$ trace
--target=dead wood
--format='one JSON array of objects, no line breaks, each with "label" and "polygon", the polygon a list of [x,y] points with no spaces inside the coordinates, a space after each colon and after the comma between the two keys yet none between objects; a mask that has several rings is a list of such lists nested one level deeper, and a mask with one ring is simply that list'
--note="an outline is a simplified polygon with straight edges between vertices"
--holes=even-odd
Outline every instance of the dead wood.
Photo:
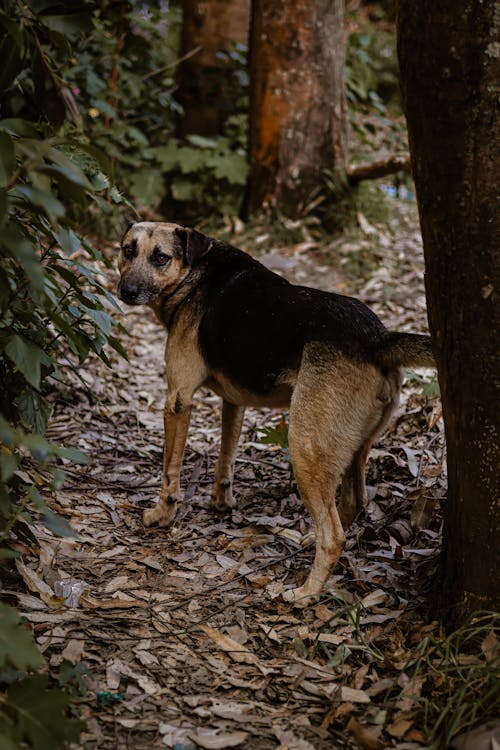
[{"label": "dead wood", "polygon": [[376,179],[402,171],[411,175],[411,165],[409,153],[397,154],[392,155],[387,158],[366,164],[354,165],[349,166],[347,170],[347,177],[349,182],[353,187],[363,180]]}]

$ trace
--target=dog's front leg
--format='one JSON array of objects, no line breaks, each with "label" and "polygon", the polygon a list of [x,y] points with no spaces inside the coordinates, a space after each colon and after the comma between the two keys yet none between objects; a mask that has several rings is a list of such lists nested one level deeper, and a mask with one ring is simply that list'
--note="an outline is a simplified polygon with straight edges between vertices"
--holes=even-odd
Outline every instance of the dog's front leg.
[{"label": "dog's front leg", "polygon": [[234,507],[235,504],[232,491],[232,485],[234,470],[234,461],[245,409],[223,400],[222,405],[222,424],[221,447],[215,471],[215,483],[212,493],[212,506],[218,510],[222,510]]},{"label": "dog's front leg", "polygon": [[191,411],[191,398],[184,400],[181,391],[172,389],[168,392],[164,410],[164,424],[165,438],[162,485],[159,502],[152,508],[144,511],[143,520],[145,526],[156,524],[162,526],[169,525],[174,519],[180,497],[180,472],[190,419]]}]

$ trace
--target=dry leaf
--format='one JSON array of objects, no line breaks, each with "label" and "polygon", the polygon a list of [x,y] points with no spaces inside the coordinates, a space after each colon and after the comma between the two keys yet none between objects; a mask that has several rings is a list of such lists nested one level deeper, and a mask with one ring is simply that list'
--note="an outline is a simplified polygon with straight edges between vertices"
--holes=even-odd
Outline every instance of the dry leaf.
[{"label": "dry leaf", "polygon": [[363,726],[355,717],[351,717],[346,727],[346,728],[353,736],[358,745],[364,750],[382,750],[386,745],[379,737],[381,729],[370,728]]},{"label": "dry leaf", "polygon": [[129,597],[123,594],[123,592],[118,592],[122,595],[115,598],[107,599],[101,599],[94,597],[89,594],[83,593],[80,599],[80,604],[83,608],[92,609],[124,609],[146,607],[148,606],[147,602]]},{"label": "dry leaf", "polygon": [[197,745],[205,750],[224,750],[224,748],[230,748],[240,746],[248,737],[248,733],[243,731],[231,732],[222,732],[219,730],[204,729],[200,728],[195,733],[193,732],[188,735]]},{"label": "dry leaf", "polygon": [[242,663],[255,665],[261,667],[258,658],[247,648],[231,638],[216,630],[202,623],[199,627],[218,647],[230,656],[230,658],[237,662]]},{"label": "dry leaf", "polygon": [[352,703],[370,703],[371,700],[369,695],[363,690],[354,689],[347,686],[341,686],[336,689],[332,696],[333,699],[343,703],[349,702]]},{"label": "dry leaf", "polygon": [[436,503],[435,498],[431,495],[426,490],[422,489],[413,501],[410,519],[413,529],[420,530],[428,528],[433,515],[434,509]]},{"label": "dry leaf", "polygon": [[62,603],[61,599],[56,596],[53,590],[38,574],[23,563],[19,559],[15,559],[16,567],[28,587],[33,593],[37,593],[45,604],[52,608],[60,607]]},{"label": "dry leaf", "polygon": [[71,639],[67,644],[63,650],[61,654],[62,659],[64,659],[74,664],[78,663],[81,659],[83,652],[85,644],[84,640]]},{"label": "dry leaf", "polygon": [[387,728],[387,732],[392,736],[398,738],[404,737],[413,724],[413,721],[402,718],[400,718],[395,721]]}]

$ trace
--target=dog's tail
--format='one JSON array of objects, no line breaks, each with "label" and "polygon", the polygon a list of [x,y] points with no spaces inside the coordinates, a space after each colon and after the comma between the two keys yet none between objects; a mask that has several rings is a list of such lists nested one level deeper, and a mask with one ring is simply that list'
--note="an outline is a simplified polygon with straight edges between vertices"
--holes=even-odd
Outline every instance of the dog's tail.
[{"label": "dog's tail", "polygon": [[394,368],[403,366],[410,367],[435,367],[435,360],[432,351],[430,336],[417,334],[404,333],[387,331],[377,342],[374,351],[375,361],[382,367]]}]

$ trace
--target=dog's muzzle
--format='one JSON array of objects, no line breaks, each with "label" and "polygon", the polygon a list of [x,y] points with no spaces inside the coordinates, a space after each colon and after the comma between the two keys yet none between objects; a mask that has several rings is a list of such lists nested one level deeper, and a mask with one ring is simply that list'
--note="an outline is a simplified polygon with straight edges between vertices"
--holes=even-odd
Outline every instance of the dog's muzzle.
[{"label": "dog's muzzle", "polygon": [[121,280],[118,285],[117,294],[120,299],[127,304],[132,305],[138,305],[147,303],[154,295],[152,291],[139,284],[132,281],[125,281]]}]

